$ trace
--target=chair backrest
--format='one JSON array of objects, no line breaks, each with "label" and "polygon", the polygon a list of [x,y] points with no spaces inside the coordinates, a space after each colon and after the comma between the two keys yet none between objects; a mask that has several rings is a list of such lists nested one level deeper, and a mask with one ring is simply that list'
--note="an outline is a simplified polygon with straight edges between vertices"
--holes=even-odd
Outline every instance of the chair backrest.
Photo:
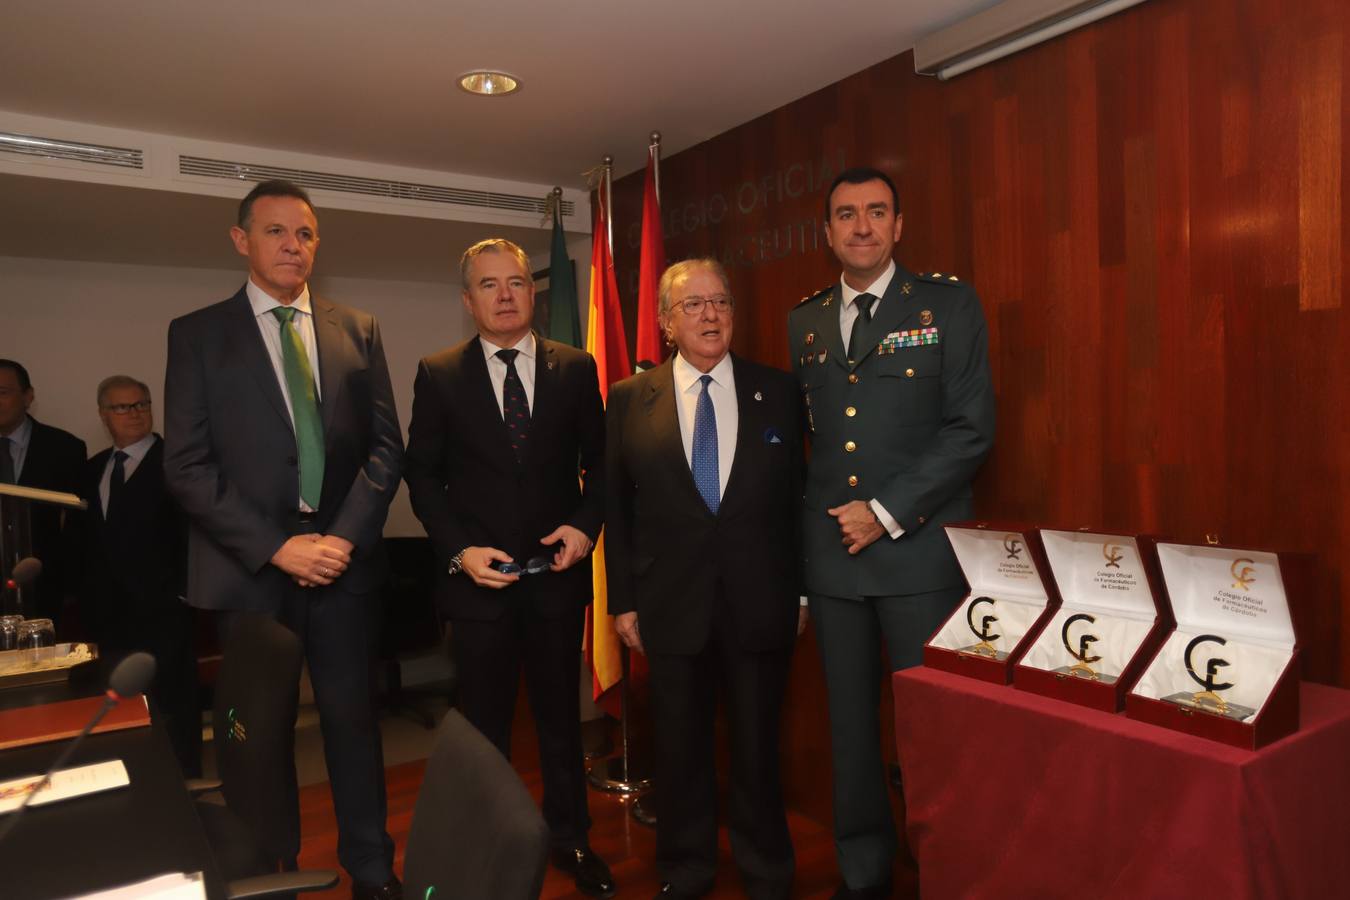
[{"label": "chair backrest", "polygon": [[267,858],[284,866],[292,864],[299,851],[299,821],[294,753],[294,734],[298,701],[298,687],[303,653],[298,639],[289,629],[265,615],[236,614],[223,649],[223,658],[217,678],[213,711],[214,743],[219,774],[227,806],[244,822]]},{"label": "chair backrest", "polygon": [[491,743],[452,708],[441,722],[416,803],[405,855],[404,894],[410,898],[483,900],[535,900],[542,890],[550,833],[539,809],[510,764]]}]

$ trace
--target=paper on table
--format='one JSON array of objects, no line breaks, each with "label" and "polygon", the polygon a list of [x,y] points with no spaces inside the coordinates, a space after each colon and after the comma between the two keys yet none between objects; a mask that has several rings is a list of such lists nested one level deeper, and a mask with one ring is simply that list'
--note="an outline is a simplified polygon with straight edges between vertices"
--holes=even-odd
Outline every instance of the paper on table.
[{"label": "paper on table", "polygon": [[155,900],[195,900],[206,897],[201,872],[196,873],[171,873],[153,877],[143,881],[110,889],[82,895],[74,900],[125,900],[151,898]]},{"label": "paper on table", "polygon": [[[53,773],[49,783],[31,801],[30,806],[36,806],[128,785],[129,779],[124,764],[119,760],[110,760],[103,762],[63,770]],[[42,778],[40,774],[0,783],[0,814],[11,812],[19,808],[25,797]]]}]

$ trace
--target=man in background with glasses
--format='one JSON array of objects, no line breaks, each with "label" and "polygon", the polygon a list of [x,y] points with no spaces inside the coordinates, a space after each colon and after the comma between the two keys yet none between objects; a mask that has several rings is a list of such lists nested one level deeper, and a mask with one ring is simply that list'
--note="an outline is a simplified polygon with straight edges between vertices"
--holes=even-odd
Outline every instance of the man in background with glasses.
[{"label": "man in background with glasses", "polygon": [[660,898],[696,898],[711,890],[717,865],[717,781],[714,759],[714,718],[719,692],[727,704],[731,754],[729,825],[732,849],[747,895],[755,900],[789,897],[794,867],[779,770],[780,721],[792,647],[806,620],[798,598],[801,589],[797,507],[800,495],[802,451],[797,388],[790,375],[731,355],[735,307],[723,266],[710,258],[677,262],[666,270],[659,284],[659,324],[666,339],[677,351],[668,361],[611,387],[607,412],[606,564],[610,607],[619,636],[630,649],[647,654],[655,736],[658,870],[664,883]]},{"label": "man in background with glasses", "polygon": [[98,645],[103,664],[110,667],[134,651],[148,651],[158,663],[149,695],[156,714],[162,719],[185,777],[201,776],[201,719],[194,640],[194,610],[182,602],[186,563],[186,520],[165,487],[162,439],[155,433],[150,390],[146,384],[124,374],[104,378],[97,390],[97,410],[113,444],[91,458],[85,466],[80,493],[89,505],[83,519],[83,585],[80,610],[83,625]]},{"label": "man in background with glasses", "polygon": [[479,332],[473,339],[420,360],[416,376],[406,469],[412,507],[427,531],[438,562],[437,600],[452,624],[451,643],[458,674],[460,706],[466,717],[509,758],[511,727],[522,669],[538,734],[544,790],[543,813],[551,831],[553,864],[574,877],[578,889],[591,896],[610,897],[616,892],[609,868],[591,850],[580,724],[580,657],[585,609],[592,597],[591,551],[602,525],[604,420],[595,362],[587,352],[544,339],[531,330],[535,292],[528,258],[521,248],[505,239],[489,239],[469,247],[461,258],[462,302]]}]

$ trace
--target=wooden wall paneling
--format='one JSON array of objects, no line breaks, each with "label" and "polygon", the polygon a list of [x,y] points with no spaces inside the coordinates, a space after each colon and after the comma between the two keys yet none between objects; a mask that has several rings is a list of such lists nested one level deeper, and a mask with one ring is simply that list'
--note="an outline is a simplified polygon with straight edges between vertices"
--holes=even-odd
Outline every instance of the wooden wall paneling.
[{"label": "wooden wall paneling", "polygon": [[[1350,685],[1350,618],[1343,610],[1350,569],[1350,320],[1342,297],[1349,238],[1343,225],[1350,58],[1343,1],[1155,0],[945,83],[912,74],[912,56],[903,54],[664,160],[663,183],[668,258],[710,253],[726,259],[738,303],[735,350],[763,362],[786,367],[785,316],[800,297],[838,279],[838,268],[820,236],[822,195],[816,176],[845,164],[876,164],[896,178],[906,221],[896,258],[912,270],[951,272],[975,285],[986,308],[999,419],[995,450],[976,482],[978,514],[987,517],[1148,532],[1305,552],[1315,556],[1316,587],[1297,599],[1308,678]],[[819,776],[823,698],[813,651],[797,653],[786,744],[814,757],[789,764],[789,793],[811,790],[802,780]],[[642,173],[616,182],[616,211],[636,222]],[[637,267],[636,251],[617,253],[621,273]]]}]

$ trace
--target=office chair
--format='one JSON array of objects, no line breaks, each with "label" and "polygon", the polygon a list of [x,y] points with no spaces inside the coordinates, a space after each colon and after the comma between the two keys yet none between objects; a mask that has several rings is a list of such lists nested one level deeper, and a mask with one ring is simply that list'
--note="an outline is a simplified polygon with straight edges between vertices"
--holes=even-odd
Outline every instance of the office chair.
[{"label": "office chair", "polygon": [[226,895],[233,900],[324,889],[337,885],[338,875],[334,870],[295,871],[299,847],[298,791],[294,761],[294,736],[303,650],[297,637],[284,626],[265,615],[239,616],[231,627],[216,681],[213,720],[214,745],[224,807],[199,800],[197,808],[223,877],[227,880]]},{"label": "office chair", "polygon": [[493,898],[497,900],[535,900],[541,893],[549,844],[549,831],[540,811],[506,758],[455,710],[450,710],[441,722],[415,806],[405,857],[404,896],[420,898],[434,894],[437,900]]}]

